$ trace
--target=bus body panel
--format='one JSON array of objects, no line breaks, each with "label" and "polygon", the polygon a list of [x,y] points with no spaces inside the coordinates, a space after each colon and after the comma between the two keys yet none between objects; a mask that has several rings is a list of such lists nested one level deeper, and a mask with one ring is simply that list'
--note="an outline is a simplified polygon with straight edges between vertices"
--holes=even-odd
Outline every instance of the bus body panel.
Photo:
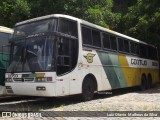
[{"label": "bus body panel", "polygon": [[95,50],[90,51],[92,52],[84,51],[82,53],[82,67],[83,65],[82,69],[83,73],[82,71],[84,77],[81,78],[85,79],[83,78],[89,74],[93,74],[97,81],[97,85],[98,89],[97,89],[98,91],[109,90],[111,89],[110,82],[109,84],[108,78],[105,73],[105,69],[104,71],[103,66],[101,63],[100,58]]},{"label": "bus body panel", "polygon": [[[5,87],[6,85],[7,91],[11,96],[12,94],[19,95],[24,95],[41,96],[56,96],[56,80],[56,76],[55,72],[39,72],[35,73],[13,73],[15,74],[6,73],[5,78],[13,79],[12,80],[12,82],[6,82]],[[48,78],[46,77],[52,78],[52,81],[50,81],[46,83],[45,81],[43,82],[35,82],[35,79],[44,78]],[[43,89],[44,87],[44,91]],[[22,79],[24,80],[21,80]],[[58,86],[57,87],[58,89]]]},{"label": "bus body panel", "polygon": [[[158,61],[154,60],[144,59],[139,57],[135,55],[130,55],[125,53],[121,53],[118,51],[108,50],[101,48],[88,47],[84,45],[83,46],[81,24],[87,25],[90,27],[94,27],[94,29],[98,29],[104,31],[120,36],[135,42],[147,45],[147,43],[142,42],[138,40],[109,30],[87,22],[82,20],[76,19],[72,19],[72,17],[68,17],[61,15],[55,15],[56,17],[58,16],[77,21],[78,25],[78,48],[79,46],[78,53],[78,59],[76,67],[70,71],[64,74],[57,76],[57,72],[42,72],[45,73],[45,77],[52,77],[53,81],[49,83],[31,82],[33,83],[25,82],[20,82],[22,83],[14,82],[6,82],[6,86],[11,86],[12,89],[13,87],[13,94],[25,95],[42,96],[55,96],[55,97],[71,95],[77,94],[81,94],[82,92],[82,87],[83,81],[87,75],[92,75],[96,78],[97,86],[97,91],[102,91],[115,89],[128,87],[139,86],[141,83],[141,78],[144,73],[146,77],[150,74],[152,77],[152,84],[154,84],[158,82],[159,70],[159,65]],[[43,86],[47,88],[46,91],[37,91],[36,88],[38,86]],[[16,73],[22,75],[21,77],[26,73]],[[10,73],[6,73],[6,78],[7,78]],[[23,24],[23,22],[16,24],[19,25]],[[16,87],[18,86],[22,86],[20,88]],[[31,21],[26,21],[27,23]]]},{"label": "bus body panel", "polygon": [[[55,94],[56,92],[54,88],[56,87],[54,83],[37,83],[39,84],[35,83],[25,82],[25,84],[21,82],[15,82],[13,83],[7,83],[6,86],[11,86],[11,89],[7,89],[8,94],[13,95],[11,94],[18,95],[22,95],[37,96],[48,96],[48,97],[52,96],[56,96]],[[46,90],[37,90],[37,87],[45,87]]]}]

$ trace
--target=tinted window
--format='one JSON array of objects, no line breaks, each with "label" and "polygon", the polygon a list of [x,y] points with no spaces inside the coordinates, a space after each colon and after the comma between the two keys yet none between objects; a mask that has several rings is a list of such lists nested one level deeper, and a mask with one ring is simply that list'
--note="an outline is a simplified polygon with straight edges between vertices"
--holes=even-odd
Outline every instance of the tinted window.
[{"label": "tinted window", "polygon": [[69,40],[66,38],[61,38],[60,40],[59,38],[58,45],[58,54],[61,55],[69,55]]},{"label": "tinted window", "polygon": [[124,52],[130,53],[129,52],[129,41],[125,40],[124,41]]},{"label": "tinted window", "polygon": [[121,38],[118,38],[119,51],[125,52],[129,53],[129,41]]},{"label": "tinted window", "polygon": [[101,41],[100,36],[100,32],[95,30],[92,30],[92,36],[93,42],[93,46],[101,47]]},{"label": "tinted window", "polygon": [[135,48],[135,43],[134,42],[130,42],[130,52],[134,54],[136,53]]},{"label": "tinted window", "polygon": [[54,31],[56,30],[57,20],[58,19],[50,19],[46,20],[43,20],[30,23],[21,25],[20,26],[16,26],[15,28],[14,37],[24,36],[28,35],[32,35],[34,34],[46,32],[50,31]]},{"label": "tinted window", "polygon": [[87,28],[82,26],[82,34],[83,44],[90,45],[92,45],[92,40],[91,33],[91,29]]},{"label": "tinted window", "polygon": [[68,72],[75,68],[77,63],[78,57],[78,42],[77,40],[65,38],[62,37],[57,40],[58,53],[57,58],[58,56],[57,61],[57,75],[60,75]]},{"label": "tinted window", "polygon": [[118,38],[119,51],[124,51],[124,47],[123,40],[122,38]]},{"label": "tinted window", "polygon": [[78,36],[77,33],[77,23],[73,21],[71,21],[64,19],[60,19],[59,22],[59,30],[58,31],[63,33],[71,35],[77,37]]},{"label": "tinted window", "polygon": [[139,44],[137,43],[135,43],[135,54],[139,55]]},{"label": "tinted window", "polygon": [[145,58],[147,58],[147,49],[146,45],[140,44],[140,57]]},{"label": "tinted window", "polygon": [[[0,52],[2,52],[2,47],[3,45],[7,45],[8,43],[8,41],[10,34],[6,33],[0,32]],[[5,53],[8,51],[3,51]]]},{"label": "tinted window", "polygon": [[102,34],[103,36],[103,47],[106,48],[110,49],[110,42],[109,35],[104,33]]},{"label": "tinted window", "polygon": [[148,46],[148,58],[150,59],[157,60],[157,51],[154,47],[150,46]]},{"label": "tinted window", "polygon": [[111,45],[111,49],[116,50],[117,50],[117,44],[116,37],[112,36],[110,36]]},{"label": "tinted window", "polygon": [[154,48],[153,49],[154,53],[153,51],[154,55],[154,59],[153,57],[154,60],[158,60],[158,55],[157,57],[158,53],[157,55],[157,50],[158,49]]}]

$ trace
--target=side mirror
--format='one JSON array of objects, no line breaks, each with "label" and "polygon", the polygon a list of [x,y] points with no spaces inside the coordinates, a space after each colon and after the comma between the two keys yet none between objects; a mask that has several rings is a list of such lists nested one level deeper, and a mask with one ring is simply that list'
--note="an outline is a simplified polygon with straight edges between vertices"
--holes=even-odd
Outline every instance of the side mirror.
[{"label": "side mirror", "polygon": [[6,62],[9,62],[9,58],[10,50],[10,45],[4,45],[6,46],[2,46],[2,60]]}]

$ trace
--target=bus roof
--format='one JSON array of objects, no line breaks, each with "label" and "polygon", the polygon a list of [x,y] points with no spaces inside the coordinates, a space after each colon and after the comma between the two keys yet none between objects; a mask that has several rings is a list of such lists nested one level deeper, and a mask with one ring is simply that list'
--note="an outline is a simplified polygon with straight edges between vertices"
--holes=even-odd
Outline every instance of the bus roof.
[{"label": "bus roof", "polygon": [[116,36],[125,38],[133,41],[148,45],[155,47],[156,46],[150,45],[152,44],[147,44],[147,43],[131,37],[117,32],[103,27],[97,25],[81,19],[67,15],[59,14],[50,14],[52,15],[48,15],[44,16],[31,19],[20,22],[15,25],[16,26],[23,25],[21,24],[26,24],[32,22],[41,20],[46,19],[52,18],[55,17],[61,17],[77,21],[84,25],[95,28],[96,29],[98,29],[102,31],[105,31],[111,34],[116,35]]},{"label": "bus roof", "polygon": [[7,27],[1,26],[0,27],[0,32],[11,33],[13,33],[13,29]]}]

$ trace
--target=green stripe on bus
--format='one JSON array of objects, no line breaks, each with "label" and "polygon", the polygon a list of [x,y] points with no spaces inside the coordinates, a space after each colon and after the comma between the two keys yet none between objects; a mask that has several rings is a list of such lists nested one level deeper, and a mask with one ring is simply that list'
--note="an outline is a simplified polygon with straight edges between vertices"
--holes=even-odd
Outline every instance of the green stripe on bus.
[{"label": "green stripe on bus", "polygon": [[124,74],[122,70],[119,66],[120,66],[118,59],[118,56],[114,54],[110,54],[101,52],[97,52],[102,64],[107,77],[108,77],[109,82],[113,90],[114,89],[124,87],[126,87],[127,86],[126,81]]},{"label": "green stripe on bus", "polygon": [[120,85],[121,88],[126,87],[127,87],[127,82],[125,77],[124,72],[121,67],[118,57],[118,55],[113,54],[109,54],[109,57],[112,63],[112,65],[115,65],[114,69],[117,77],[119,81]]},{"label": "green stripe on bus", "polygon": [[120,86],[120,84],[115,71],[111,60],[109,55],[106,53],[101,52],[97,52],[102,64],[107,77],[112,88],[113,89],[121,87]]}]

